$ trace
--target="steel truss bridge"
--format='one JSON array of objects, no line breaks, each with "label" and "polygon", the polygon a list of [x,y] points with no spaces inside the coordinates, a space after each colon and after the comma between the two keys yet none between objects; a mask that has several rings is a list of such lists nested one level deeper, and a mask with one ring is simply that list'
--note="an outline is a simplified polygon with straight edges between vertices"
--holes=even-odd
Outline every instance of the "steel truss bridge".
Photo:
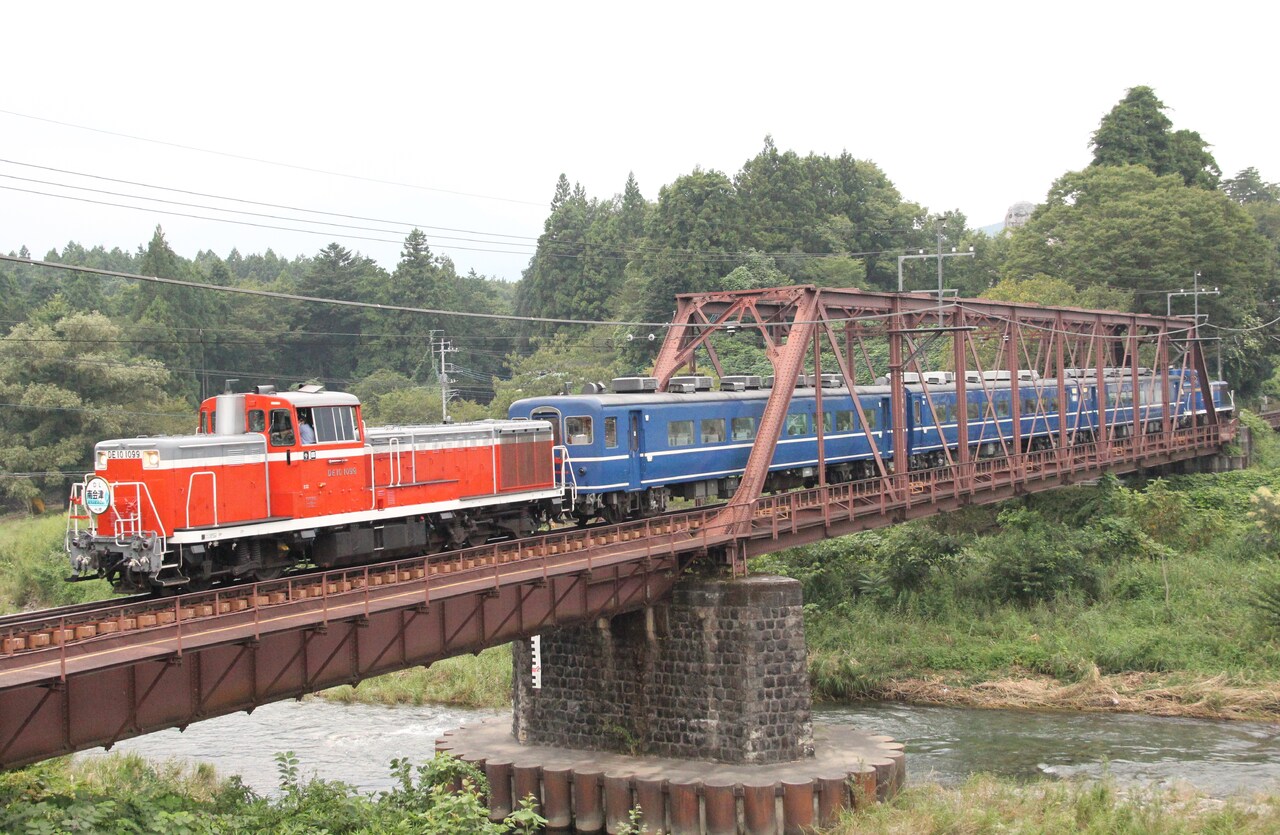
[{"label": "steel truss bridge", "polygon": [[[773,365],[776,377],[740,487],[729,503],[608,527],[564,530],[525,540],[171,598],[121,601],[0,618],[0,767],[7,768],[281,700],[528,636],[545,630],[645,607],[665,597],[690,561],[713,558],[743,572],[750,556],[910,519],[1068,485],[1107,473],[1143,470],[1219,453],[1236,428],[1213,409],[1210,381],[1195,323],[1187,319],[966,300],[800,287],[678,296],[678,311],[654,366],[661,390],[682,369],[696,370],[699,357],[723,374],[715,343],[732,331],[753,333]],[[904,376],[938,370],[939,357],[953,373],[957,399],[964,403],[965,386],[989,387],[987,371],[1007,371],[1012,393],[1012,432],[984,440],[1001,454],[976,460],[967,443],[945,452],[945,465],[917,470],[896,463],[872,441],[876,476],[856,482],[826,483],[820,434],[817,487],[762,497],[761,490],[799,375],[832,370],[854,385],[889,379],[894,449],[906,448]],[[1171,372],[1195,370],[1207,411],[1195,425],[1181,427],[1167,408],[1157,423],[1131,424],[1102,425],[1091,437],[1074,437],[1063,424],[1047,448],[1033,450],[1020,433],[1020,370],[1056,380],[1062,405],[1066,369],[1127,370],[1136,391],[1140,368],[1151,369],[1168,393]],[[966,412],[960,409],[960,437],[969,437]],[[821,434],[822,385],[815,387]]]}]

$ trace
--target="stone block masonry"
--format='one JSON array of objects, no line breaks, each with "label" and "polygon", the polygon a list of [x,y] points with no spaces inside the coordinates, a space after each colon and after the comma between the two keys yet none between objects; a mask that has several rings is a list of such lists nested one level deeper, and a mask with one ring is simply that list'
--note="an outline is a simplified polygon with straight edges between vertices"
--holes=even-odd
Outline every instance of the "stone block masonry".
[{"label": "stone block masonry", "polygon": [[681,582],[668,602],[585,626],[548,631],[541,636],[542,688],[531,688],[529,643],[515,643],[514,735],[521,743],[729,763],[762,764],[797,761],[813,756],[813,737],[800,582],[789,578],[762,575],[733,580],[695,577]]}]

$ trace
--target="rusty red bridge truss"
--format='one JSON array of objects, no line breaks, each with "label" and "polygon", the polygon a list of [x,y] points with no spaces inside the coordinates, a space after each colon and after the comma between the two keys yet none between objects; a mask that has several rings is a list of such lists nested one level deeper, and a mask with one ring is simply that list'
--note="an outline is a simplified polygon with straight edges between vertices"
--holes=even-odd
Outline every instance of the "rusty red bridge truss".
[{"label": "rusty red bridge truss", "polygon": [[[527,540],[162,600],[135,601],[0,619],[0,767],[11,767],[281,700],[531,635],[543,630],[641,608],[665,596],[690,560],[715,558],[742,572],[749,556],[975,504],[988,503],[1117,472],[1157,467],[1218,453],[1235,431],[1212,407],[1208,375],[1194,323],[1186,319],[967,300],[946,301],[917,294],[884,294],[800,287],[680,296],[677,316],[659,353],[654,372],[662,389],[680,369],[695,370],[700,358],[723,373],[715,346],[720,338],[755,339],[771,360],[776,378],[740,488],[728,503],[615,526],[561,531]],[[967,443],[945,453],[945,465],[916,470],[873,447],[876,477],[830,485],[819,465],[816,488],[761,497],[761,491],[799,374],[835,373],[860,386],[884,378],[891,389],[893,448],[905,449],[904,374],[951,370],[962,403],[965,386],[991,386],[983,373],[967,384],[966,372],[1007,371],[1012,388],[1012,434],[983,440],[999,454],[975,459]],[[1136,384],[1141,369],[1152,369],[1168,391],[1171,372],[1196,370],[1208,410],[1195,425],[1179,426],[1167,409],[1159,426],[1105,425],[1090,438],[1070,436],[1064,427],[1040,449],[1019,436],[1019,370],[1058,380],[1060,404],[1067,369],[1127,369]],[[958,415],[962,437],[968,432],[963,408]]]}]

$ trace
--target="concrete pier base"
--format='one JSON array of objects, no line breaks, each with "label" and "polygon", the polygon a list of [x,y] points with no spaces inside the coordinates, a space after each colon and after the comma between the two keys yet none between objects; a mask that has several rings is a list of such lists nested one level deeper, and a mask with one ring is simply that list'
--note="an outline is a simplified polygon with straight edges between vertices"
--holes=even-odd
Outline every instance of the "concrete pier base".
[{"label": "concrete pier base", "polygon": [[844,725],[818,725],[813,728],[815,755],[791,763],[733,764],[698,760],[637,756],[543,745],[522,745],[514,739],[505,723],[485,722],[450,732],[437,742],[437,748],[479,766],[489,779],[491,818],[499,821],[527,794],[533,794],[541,814],[548,819],[547,832],[616,833],[630,820],[632,808],[639,808],[644,827],[673,835],[736,833],[780,835],[833,824],[843,810],[892,797],[907,777],[903,746],[887,737],[869,734]]}]

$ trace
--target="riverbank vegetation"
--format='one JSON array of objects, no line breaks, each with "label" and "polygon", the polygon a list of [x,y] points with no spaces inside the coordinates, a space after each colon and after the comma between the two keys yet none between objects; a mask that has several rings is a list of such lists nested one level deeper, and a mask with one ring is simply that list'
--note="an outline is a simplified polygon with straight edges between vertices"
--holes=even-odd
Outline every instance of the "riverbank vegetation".
[{"label": "riverbank vegetation", "polygon": [[174,763],[153,764],[133,755],[114,755],[84,760],[59,759],[0,775],[0,832],[19,834],[88,832],[109,834],[152,833],[159,835],[235,835],[267,832],[288,835],[394,835],[398,833],[459,833],[495,835],[539,832],[544,820],[526,805],[512,813],[503,824],[490,823],[481,797],[488,788],[483,774],[474,767],[442,754],[418,766],[405,760],[391,760],[392,789],[368,794],[341,782],[305,776],[305,764],[288,752],[276,755],[279,774],[278,791],[265,797],[246,787],[238,777],[221,778],[207,765],[188,767]]},{"label": "riverbank vegetation", "polygon": [[[467,765],[442,755],[421,764],[392,760],[393,788],[379,792],[361,792],[341,782],[305,776],[308,765],[287,752],[278,755],[279,788],[265,797],[246,787],[238,777],[222,778],[207,764],[190,767],[174,763],[150,763],[134,755],[112,755],[81,760],[64,758],[0,776],[0,831],[17,835],[60,832],[151,833],[158,835],[236,835],[262,832],[369,835],[391,833],[528,833],[543,821],[528,807],[518,810],[502,825],[490,824],[477,795],[484,790],[484,776]],[[1270,833],[1280,828],[1280,801],[1273,797],[1213,799],[1189,790],[1120,790],[1112,781],[1024,783],[980,774],[958,786],[912,785],[891,802],[869,806],[845,817],[828,835],[876,835],[893,833],[1016,832],[1055,833],[1243,833]],[[450,791],[455,779],[463,780],[462,792]]]},{"label": "riverbank vegetation", "polygon": [[805,586],[807,634],[816,696],[829,699],[881,698],[994,707],[1059,707],[1219,717],[1280,717],[1280,478],[1275,435],[1248,416],[1260,462],[1250,470],[1123,483],[1115,478],[839,539],[758,559],[752,568],[797,577]]},{"label": "riverbank vegetation", "polygon": [[356,686],[346,685],[320,692],[319,696],[332,701],[344,703],[407,704],[420,705],[428,703],[452,705],[471,708],[500,708],[510,705],[513,673],[510,645],[501,645],[474,655],[468,654],[438,661],[425,668],[417,667],[373,678]]},{"label": "riverbank vegetation", "polygon": [[1191,791],[1120,791],[1111,781],[1022,783],[978,774],[956,788],[925,784],[907,787],[893,802],[868,807],[848,816],[829,835],[888,835],[895,833],[969,833],[1005,832],[1047,835],[1090,833],[1113,835],[1177,835],[1181,833],[1273,833],[1280,827],[1280,802],[1274,797],[1215,800]]}]

